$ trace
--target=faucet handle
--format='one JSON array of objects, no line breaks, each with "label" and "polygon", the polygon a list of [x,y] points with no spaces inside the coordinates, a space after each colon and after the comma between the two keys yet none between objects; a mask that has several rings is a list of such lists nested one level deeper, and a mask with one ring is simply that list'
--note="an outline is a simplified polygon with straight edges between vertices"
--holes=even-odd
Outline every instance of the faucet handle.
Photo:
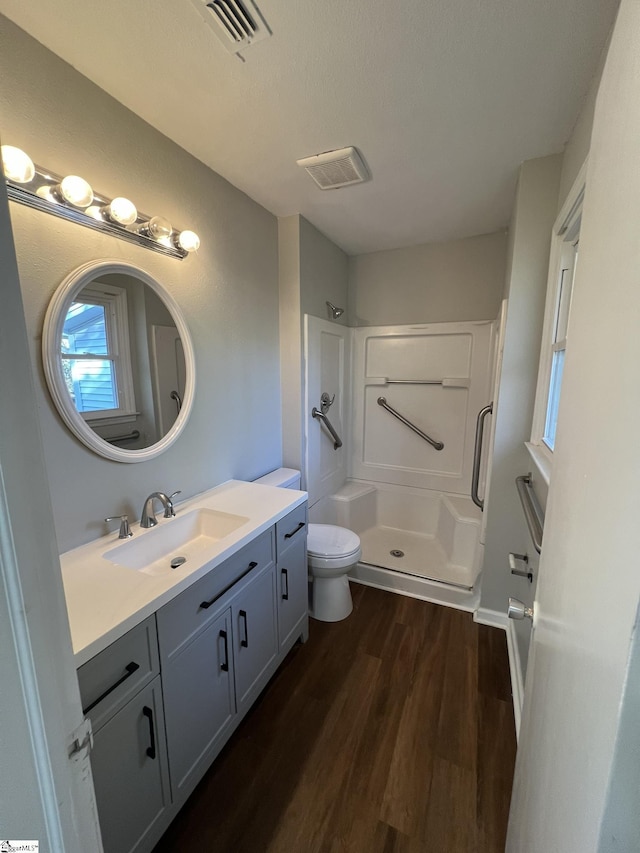
[{"label": "faucet handle", "polygon": [[172,499],[176,496],[182,493],[182,490],[178,490],[168,496],[168,502],[165,508],[164,514],[163,518],[168,518],[175,517],[175,511],[173,506]]},{"label": "faucet handle", "polygon": [[109,517],[104,519],[105,522],[120,521],[119,539],[124,539],[131,538],[133,534],[130,529],[128,518],[126,514],[117,516]]}]

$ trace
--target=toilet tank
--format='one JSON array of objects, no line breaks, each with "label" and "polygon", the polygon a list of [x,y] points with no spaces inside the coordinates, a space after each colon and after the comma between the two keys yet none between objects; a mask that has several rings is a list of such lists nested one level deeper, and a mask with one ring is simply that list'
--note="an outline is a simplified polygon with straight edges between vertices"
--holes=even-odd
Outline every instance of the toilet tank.
[{"label": "toilet tank", "polygon": [[287,488],[299,490],[301,485],[301,474],[298,470],[287,468],[279,468],[255,480],[256,483],[284,488]]}]

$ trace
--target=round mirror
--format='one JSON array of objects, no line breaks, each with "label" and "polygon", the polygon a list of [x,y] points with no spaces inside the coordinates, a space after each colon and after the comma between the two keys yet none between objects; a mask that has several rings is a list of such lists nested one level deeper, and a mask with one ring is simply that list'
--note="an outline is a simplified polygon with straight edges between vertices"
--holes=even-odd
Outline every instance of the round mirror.
[{"label": "round mirror", "polygon": [[43,333],[43,358],[45,375],[53,401],[66,424],[84,444],[105,458],[123,462],[146,461],[160,454],[174,442],[186,424],[193,404],[195,381],[195,368],[192,342],[181,312],[172,296],[149,274],[131,264],[117,261],[90,262],[75,270],[58,288],[47,310]]}]

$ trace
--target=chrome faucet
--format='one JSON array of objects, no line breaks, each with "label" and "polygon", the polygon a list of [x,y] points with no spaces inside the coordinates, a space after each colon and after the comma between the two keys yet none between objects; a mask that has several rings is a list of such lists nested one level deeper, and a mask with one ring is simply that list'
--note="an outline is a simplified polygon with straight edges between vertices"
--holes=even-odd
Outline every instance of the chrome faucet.
[{"label": "chrome faucet", "polygon": [[164,518],[170,518],[175,516],[175,511],[172,499],[177,495],[181,493],[181,489],[168,496],[162,492],[157,491],[150,494],[145,500],[141,517],[140,528],[150,528],[158,524],[154,509],[154,502],[156,498],[161,502],[164,508]]}]

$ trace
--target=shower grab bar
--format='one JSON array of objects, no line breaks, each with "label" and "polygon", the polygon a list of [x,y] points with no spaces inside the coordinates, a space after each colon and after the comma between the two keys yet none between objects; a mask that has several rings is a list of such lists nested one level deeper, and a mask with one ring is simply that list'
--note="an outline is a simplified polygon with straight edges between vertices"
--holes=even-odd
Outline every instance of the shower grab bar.
[{"label": "shower grab bar", "polygon": [[484,429],[484,421],[487,415],[493,412],[493,402],[481,409],[477,417],[475,440],[474,457],[472,474],[471,497],[474,503],[483,511],[484,509],[484,499],[479,499],[478,492],[481,462],[481,457]]},{"label": "shower grab bar", "polygon": [[444,388],[468,388],[471,380],[467,377],[445,377],[439,380],[433,379],[391,379],[387,377],[370,377],[365,380],[365,385],[390,385],[394,384],[401,385],[432,385],[441,386]]},{"label": "shower grab bar", "polygon": [[538,554],[541,552],[544,521],[544,516],[536,498],[531,479],[531,474],[518,476],[515,481],[531,539]]},{"label": "shower grab bar", "polygon": [[429,436],[389,405],[384,397],[379,397],[377,403],[405,425],[430,444],[435,450],[440,451],[444,448],[444,443],[436,440]]},{"label": "shower grab bar", "polygon": [[313,418],[319,419],[325,426],[334,440],[334,450],[339,449],[342,445],[342,441],[326,415],[323,411],[319,410],[314,406],[311,413]]},{"label": "shower grab bar", "polygon": [[135,429],[127,434],[106,437],[105,440],[111,443],[117,442],[137,440],[140,436],[140,430]]}]

